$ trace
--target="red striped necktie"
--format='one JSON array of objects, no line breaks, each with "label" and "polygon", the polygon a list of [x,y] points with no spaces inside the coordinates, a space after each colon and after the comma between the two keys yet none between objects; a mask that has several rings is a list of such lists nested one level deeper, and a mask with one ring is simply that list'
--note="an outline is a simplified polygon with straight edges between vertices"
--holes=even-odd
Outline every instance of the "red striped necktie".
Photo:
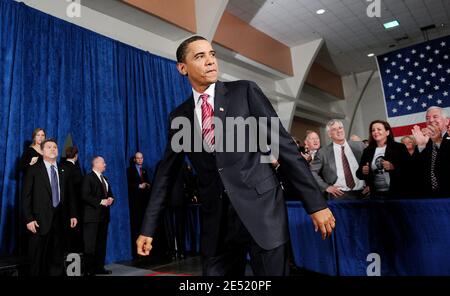
[{"label": "red striped necktie", "polygon": [[215,142],[214,135],[214,125],[213,121],[214,113],[212,106],[208,102],[207,100],[209,96],[208,94],[201,94],[200,97],[202,100],[201,111],[202,109],[202,135],[203,139],[210,151],[214,151],[214,146]]}]

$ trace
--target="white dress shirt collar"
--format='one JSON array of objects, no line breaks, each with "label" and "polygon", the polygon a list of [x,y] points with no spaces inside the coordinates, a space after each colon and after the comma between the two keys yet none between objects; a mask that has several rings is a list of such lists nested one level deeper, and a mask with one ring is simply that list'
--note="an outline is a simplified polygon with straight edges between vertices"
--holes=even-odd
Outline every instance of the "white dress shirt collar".
[{"label": "white dress shirt collar", "polygon": [[195,106],[200,105],[201,105],[201,101],[200,96],[202,94],[207,94],[209,95],[208,100],[214,110],[214,104],[211,104],[210,99],[213,103],[215,92],[215,83],[213,83],[202,93],[197,92],[196,90],[192,88],[194,101]]}]

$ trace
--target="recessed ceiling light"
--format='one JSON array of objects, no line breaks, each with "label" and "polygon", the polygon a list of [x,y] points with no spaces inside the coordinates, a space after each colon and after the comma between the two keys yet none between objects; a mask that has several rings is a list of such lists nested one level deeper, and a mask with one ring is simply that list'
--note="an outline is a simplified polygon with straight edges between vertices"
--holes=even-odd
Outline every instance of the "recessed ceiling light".
[{"label": "recessed ceiling light", "polygon": [[325,13],[325,9],[320,9],[316,11],[316,14],[320,15]]},{"label": "recessed ceiling light", "polygon": [[399,26],[399,22],[396,20],[392,21],[391,21],[383,24],[383,25],[385,29],[389,29],[394,27]]},{"label": "recessed ceiling light", "polygon": [[374,53],[370,53],[366,55],[369,57],[372,57],[376,55]]}]

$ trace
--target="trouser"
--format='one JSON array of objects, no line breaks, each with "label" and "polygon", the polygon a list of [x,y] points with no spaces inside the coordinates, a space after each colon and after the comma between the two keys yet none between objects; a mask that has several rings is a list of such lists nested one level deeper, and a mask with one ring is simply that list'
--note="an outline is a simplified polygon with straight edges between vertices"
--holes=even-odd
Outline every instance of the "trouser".
[{"label": "trouser", "polygon": [[107,236],[108,226],[108,221],[104,221],[96,223],[84,223],[84,227],[83,231],[84,241],[85,265],[87,274],[91,274],[104,269],[105,260],[106,254]]},{"label": "trouser", "polygon": [[271,250],[266,250],[260,247],[254,240],[238,216],[227,197],[222,200],[226,204],[223,208],[220,236],[219,249],[216,255],[211,257],[203,256],[203,275],[210,276],[244,276],[247,260],[247,255],[250,255],[250,264],[254,275],[259,276],[275,276],[288,275],[289,270],[287,248],[287,242]]},{"label": "trouser", "polygon": [[36,234],[31,234],[29,242],[30,273],[31,276],[60,276],[64,275],[64,256],[63,252],[64,248],[62,239],[63,235],[63,228],[61,211],[59,207],[54,209],[53,220],[49,232],[44,235],[39,234],[39,229]]}]

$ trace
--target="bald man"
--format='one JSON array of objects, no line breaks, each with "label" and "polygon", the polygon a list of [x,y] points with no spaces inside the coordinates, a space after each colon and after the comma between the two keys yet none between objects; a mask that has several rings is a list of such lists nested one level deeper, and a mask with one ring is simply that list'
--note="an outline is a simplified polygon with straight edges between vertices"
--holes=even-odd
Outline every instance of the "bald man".
[{"label": "bald man", "polygon": [[136,248],[134,246],[136,240],[138,236],[150,195],[150,182],[148,173],[144,166],[144,155],[140,152],[136,152],[131,166],[127,170],[128,192],[130,219],[132,250],[133,258],[137,258]]},{"label": "bald man", "polygon": [[83,233],[85,260],[85,275],[91,276],[98,274],[109,274],[112,272],[104,268],[106,252],[107,233],[110,217],[110,207],[114,201],[111,186],[107,179],[103,174],[106,169],[106,164],[104,160],[101,156],[97,156],[92,159],[92,171],[84,177],[81,196],[84,204],[83,209]]}]

